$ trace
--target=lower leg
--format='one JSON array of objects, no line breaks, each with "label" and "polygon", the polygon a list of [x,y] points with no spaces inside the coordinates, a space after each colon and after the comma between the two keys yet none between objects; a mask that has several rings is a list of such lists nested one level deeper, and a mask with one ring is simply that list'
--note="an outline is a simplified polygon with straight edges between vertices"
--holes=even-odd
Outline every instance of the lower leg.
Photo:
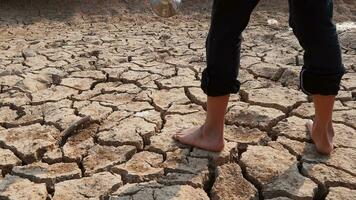
[{"label": "lower leg", "polygon": [[197,147],[207,150],[212,151],[221,151],[224,147],[224,140],[223,135],[225,114],[229,98],[229,94],[224,96],[212,97],[208,97],[207,104],[207,114],[206,119],[204,125],[190,129],[184,130],[175,134],[174,137],[175,139],[184,144],[185,144]]},{"label": "lower leg", "polygon": [[315,144],[318,151],[323,154],[330,154],[333,149],[333,141],[334,133],[332,125],[332,117],[333,107],[335,99],[335,96],[313,95],[313,99],[315,110],[315,117],[313,123],[308,123],[308,127],[311,134],[311,137]]}]

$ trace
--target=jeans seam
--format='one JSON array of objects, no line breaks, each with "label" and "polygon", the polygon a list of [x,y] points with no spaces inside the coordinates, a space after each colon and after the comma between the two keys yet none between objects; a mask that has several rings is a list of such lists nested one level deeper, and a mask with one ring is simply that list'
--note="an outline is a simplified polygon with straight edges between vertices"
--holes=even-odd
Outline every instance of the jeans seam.
[{"label": "jeans seam", "polygon": [[305,89],[303,83],[303,75],[305,71],[305,69],[302,69],[300,75],[300,86],[303,92],[308,95],[313,95]]}]

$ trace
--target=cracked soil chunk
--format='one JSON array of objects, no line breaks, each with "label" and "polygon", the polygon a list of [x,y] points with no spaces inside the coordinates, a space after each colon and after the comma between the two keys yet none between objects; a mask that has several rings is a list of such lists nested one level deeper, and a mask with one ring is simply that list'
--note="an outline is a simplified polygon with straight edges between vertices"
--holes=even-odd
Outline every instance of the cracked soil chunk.
[{"label": "cracked soil chunk", "polygon": [[216,180],[212,189],[212,195],[211,199],[216,200],[234,199],[245,200],[258,200],[258,192],[256,188],[249,182],[245,179],[243,177],[241,169],[236,163],[230,163],[218,167],[217,170]]},{"label": "cracked soil chunk", "polygon": [[356,196],[356,190],[352,190],[347,188],[341,187],[332,187],[328,190],[330,190],[326,198],[326,200],[354,200]]},{"label": "cracked soil chunk", "polygon": [[0,180],[0,199],[13,200],[26,200],[31,199],[42,200],[46,200],[48,195],[45,184],[37,184],[30,181],[26,179],[21,178],[17,176],[9,175],[7,175],[4,179]]},{"label": "cracked soil chunk", "polygon": [[89,175],[94,173],[99,172],[106,170],[107,170],[113,166],[124,162],[136,152],[136,148],[133,146],[118,146],[120,147],[104,146],[96,145],[89,149],[88,152],[88,156],[84,158],[83,163],[83,164],[85,171],[85,175]]},{"label": "cracked soil chunk", "polygon": [[12,173],[15,175],[25,178],[27,178],[34,182],[39,183],[45,183],[48,185],[58,182],[71,179],[80,178],[81,176],[81,171],[76,163],[58,163],[50,165],[46,164],[48,163],[36,162],[38,163],[33,163],[29,165],[21,166],[17,166],[13,168]]},{"label": "cracked soil chunk", "polygon": [[300,174],[297,167],[297,161],[295,157],[288,153],[288,151],[275,149],[267,146],[249,146],[246,152],[243,153],[241,159],[241,164],[246,168],[247,176],[263,188],[263,196],[267,198],[272,198],[280,196],[286,196],[295,199],[308,199],[312,200],[317,188],[317,184]]},{"label": "cracked soil chunk", "polygon": [[259,128],[263,130],[267,130],[280,120],[285,116],[283,112],[277,109],[258,106],[246,106],[248,107],[233,106],[226,115],[226,120],[229,125],[234,124],[238,126],[247,126],[251,128]]},{"label": "cracked soil chunk", "polygon": [[289,138],[292,139],[304,141],[306,140],[310,140],[310,137],[308,131],[306,127],[307,120],[293,116],[276,123],[278,124],[272,129],[277,135],[278,136],[284,136]]},{"label": "cracked soil chunk", "polygon": [[252,104],[268,107],[278,109],[284,111],[282,112],[287,112],[289,111],[298,104],[307,101],[306,97],[300,92],[296,90],[291,89],[284,87],[274,87],[270,88],[266,88],[247,90],[242,92],[242,94],[247,101]]},{"label": "cracked soil chunk", "polygon": [[71,180],[66,181],[55,184],[55,192],[52,200],[74,200],[72,199],[81,200],[94,199],[98,199],[107,195],[108,193],[113,191],[120,187],[123,184],[120,176],[118,175],[112,174],[108,172],[104,172],[100,173],[94,174],[92,176],[79,179]]},{"label": "cracked soil chunk", "polygon": [[302,173],[315,180],[327,187],[347,186],[349,187],[356,188],[356,177],[350,174],[338,169],[323,164],[303,163],[302,172]]},{"label": "cracked soil chunk", "polygon": [[142,149],[144,146],[144,142],[148,141],[149,139],[155,132],[156,125],[152,123],[148,122],[141,118],[137,117],[131,117],[120,121],[118,126],[114,127],[107,131],[99,132],[98,135],[98,143],[106,145],[131,145],[135,146],[139,149]]},{"label": "cracked soil chunk", "polygon": [[3,169],[10,168],[11,168],[17,165],[21,165],[21,160],[18,158],[16,156],[13,152],[7,149],[4,149],[0,148],[0,169],[5,170]]},{"label": "cracked soil chunk", "polygon": [[46,149],[53,147],[57,142],[56,138],[60,135],[58,130],[50,126],[43,126],[39,124],[34,124],[27,126],[21,127],[8,129],[0,131],[0,145],[12,150],[14,152],[19,156],[21,160],[25,161],[27,163],[31,163],[39,159],[40,159],[41,153]]},{"label": "cracked soil chunk", "polygon": [[163,176],[164,172],[163,168],[158,167],[159,164],[163,162],[163,156],[159,154],[146,151],[142,151],[134,155],[130,160],[125,163],[115,166],[111,169],[115,172],[119,173],[126,181],[130,183],[133,182],[141,182],[156,179],[161,176]]}]

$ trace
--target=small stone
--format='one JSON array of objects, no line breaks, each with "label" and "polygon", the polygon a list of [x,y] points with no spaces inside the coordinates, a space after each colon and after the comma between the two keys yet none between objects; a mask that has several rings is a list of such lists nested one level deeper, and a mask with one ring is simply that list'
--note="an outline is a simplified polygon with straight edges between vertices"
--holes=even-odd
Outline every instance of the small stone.
[{"label": "small stone", "polygon": [[218,167],[217,170],[216,179],[213,186],[211,193],[211,199],[216,200],[234,199],[245,200],[258,200],[258,192],[256,188],[249,182],[245,179],[243,177],[241,168],[235,163],[230,163]]},{"label": "small stone", "polygon": [[230,109],[226,115],[226,122],[230,125],[234,124],[238,126],[248,126],[252,128],[258,128],[262,130],[267,130],[271,128],[275,124],[285,116],[283,112],[272,108],[268,108],[259,106],[251,106],[245,105],[241,106],[235,106]]},{"label": "small stone", "polygon": [[86,177],[79,179],[66,181],[55,184],[55,190],[53,200],[70,200],[74,199],[78,200],[95,199],[100,199],[112,192],[118,189],[123,184],[120,176],[112,174],[108,172],[103,172],[95,174],[90,177]]},{"label": "small stone", "polygon": [[317,181],[319,183],[324,185],[324,187],[328,187],[346,186],[354,188],[356,188],[356,177],[350,174],[336,168],[327,166],[328,165],[323,164],[303,163],[302,169],[302,173],[307,176],[312,178],[312,179]]},{"label": "small stone", "polygon": [[163,156],[159,154],[154,153],[145,151],[143,151],[134,155],[130,160],[125,163],[115,166],[111,169],[115,172],[119,173],[126,181],[130,183],[137,182],[141,182],[156,179],[164,174],[163,168],[158,167],[159,164],[163,162]]},{"label": "small stone", "polygon": [[81,171],[76,163],[58,163],[51,165],[44,163],[40,162],[36,162],[29,165],[21,166],[17,166],[13,168],[12,172],[13,174],[30,180],[37,183],[46,183],[48,187],[52,185],[52,184],[66,180],[80,178],[81,176]]},{"label": "small stone", "polygon": [[83,159],[83,164],[85,171],[85,175],[90,175],[94,173],[103,171],[108,169],[114,166],[115,165],[120,164],[126,161],[136,152],[136,148],[132,146],[122,146],[116,147],[108,146],[104,146],[94,145],[88,152],[88,156]]},{"label": "small stone", "polygon": [[331,187],[330,189],[329,187],[329,192],[326,198],[326,200],[354,200],[356,196],[356,190],[352,190],[347,188],[341,187]]},{"label": "small stone", "polygon": [[283,136],[287,137],[291,139],[303,141],[308,141],[310,140],[310,136],[307,129],[306,124],[308,120],[293,116],[288,118],[287,118],[277,123],[277,125],[271,130],[278,136]]},{"label": "small stone", "polygon": [[57,142],[56,138],[58,138],[59,132],[58,130],[50,126],[43,126],[39,124],[33,124],[28,126],[8,129],[0,131],[0,143],[4,144],[5,148],[9,149],[17,154],[20,158],[22,160],[27,163],[31,163],[39,159],[40,159],[41,152],[45,151],[45,150],[53,147]]},{"label": "small stone", "polygon": [[26,179],[21,178],[17,176],[10,175],[6,175],[4,179],[0,180],[0,199],[13,200],[26,200],[31,199],[42,200],[46,200],[48,195],[45,184],[37,184],[30,181]]}]

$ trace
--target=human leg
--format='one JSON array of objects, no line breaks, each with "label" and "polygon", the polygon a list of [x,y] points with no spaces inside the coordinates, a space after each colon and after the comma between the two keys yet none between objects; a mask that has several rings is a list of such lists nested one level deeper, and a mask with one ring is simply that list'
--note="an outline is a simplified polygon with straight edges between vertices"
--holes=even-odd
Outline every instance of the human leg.
[{"label": "human leg", "polygon": [[341,56],[341,51],[335,26],[332,21],[333,11],[333,0],[317,0],[313,1],[305,0],[289,0],[290,8],[290,25],[304,50],[304,65],[301,71],[300,78],[300,86],[303,92],[308,95],[312,95],[315,108],[315,116],[314,123],[308,123],[307,125],[317,149],[320,153],[329,154],[332,149],[332,139],[334,134],[332,126],[332,113],[335,96],[338,94],[341,79],[344,72]]},{"label": "human leg", "polygon": [[240,83],[237,79],[240,59],[241,34],[247,25],[250,18],[250,15],[259,0],[214,0],[213,7],[211,25],[206,43],[207,68],[202,72],[201,88],[208,97],[207,104],[207,116],[204,125],[179,132],[174,136],[179,142],[212,151],[221,151],[224,146],[223,134],[224,126],[224,119],[230,93],[238,93],[240,87]]}]

